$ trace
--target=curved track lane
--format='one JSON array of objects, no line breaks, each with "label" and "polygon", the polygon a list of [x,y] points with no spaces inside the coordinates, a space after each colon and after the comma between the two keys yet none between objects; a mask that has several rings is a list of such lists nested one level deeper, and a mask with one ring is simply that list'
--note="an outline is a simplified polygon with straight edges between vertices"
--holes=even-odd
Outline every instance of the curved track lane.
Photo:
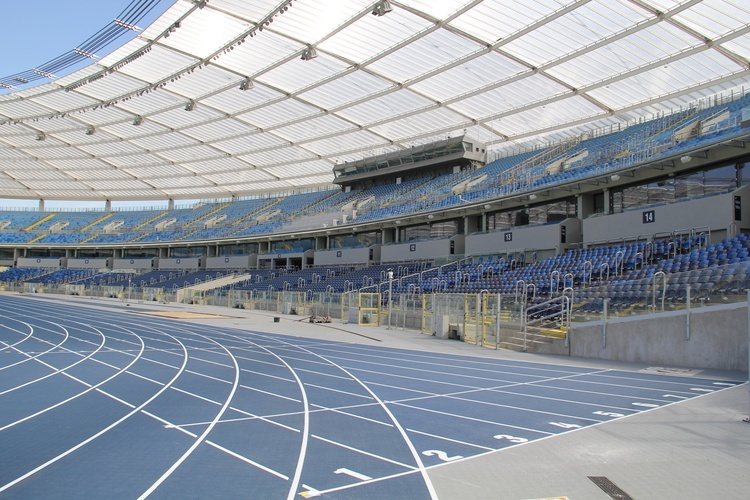
[{"label": "curved track lane", "polygon": [[[0,494],[17,497],[52,498],[75,496],[122,498],[173,497],[356,498],[437,498],[427,469],[646,411],[735,385],[736,381],[714,381],[421,352],[244,331],[224,327],[146,316],[114,305],[87,307],[67,301],[32,297],[0,296],[0,428]],[[46,318],[37,317],[42,303]]]}]

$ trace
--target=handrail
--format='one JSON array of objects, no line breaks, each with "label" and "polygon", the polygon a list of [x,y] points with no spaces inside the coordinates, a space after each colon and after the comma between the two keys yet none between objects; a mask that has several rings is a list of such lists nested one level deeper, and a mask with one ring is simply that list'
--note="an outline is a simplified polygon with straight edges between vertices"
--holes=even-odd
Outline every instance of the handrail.
[{"label": "handrail", "polygon": [[607,281],[609,281],[610,277],[610,267],[608,263],[606,262],[602,262],[599,267],[599,281],[602,282],[603,268],[606,267],[607,275]]},{"label": "handrail", "polygon": [[633,256],[633,263],[634,261],[633,267],[634,269],[638,269],[638,256],[642,257],[641,258],[640,265],[641,269],[643,268],[643,264],[644,258],[643,252],[638,251],[640,252],[636,252]]},{"label": "handrail", "polygon": [[663,271],[658,271],[660,272],[656,272],[652,278],[652,307],[655,312],[656,310],[656,305],[657,289],[656,282],[658,277],[662,277],[663,290],[662,288],[661,306],[661,310],[664,311],[664,305],[666,296],[667,284],[668,283],[666,275]]},{"label": "handrail", "polygon": [[674,241],[670,241],[669,243],[668,241],[667,248],[666,257],[670,259],[670,247],[672,248],[673,258],[676,258],[677,253],[676,244]]},{"label": "handrail", "polygon": [[[623,251],[617,251],[615,255],[615,276],[623,276],[625,255]],[[619,261],[619,266],[618,264]]]},{"label": "handrail", "polygon": [[522,288],[522,294],[525,289],[526,285],[526,284],[525,280],[521,279],[515,281],[515,302],[518,303],[519,293],[518,295],[519,284],[521,284]]},{"label": "handrail", "polygon": [[533,283],[529,283],[525,285],[524,296],[528,301],[528,289],[533,288],[532,302],[535,301],[536,297],[536,285]]},{"label": "handrail", "polygon": [[[582,282],[584,287],[588,284],[590,287],[593,269],[593,263],[589,260],[583,261],[582,268],[583,278]],[[588,276],[587,280],[586,272],[587,266],[589,271]]]},{"label": "handrail", "polygon": [[[550,272],[550,296],[557,292],[560,282],[560,271],[556,270],[554,270]],[[553,285],[552,287],[553,279],[556,277],[554,288],[554,292],[553,289]]]},{"label": "handrail", "polygon": [[[533,304],[527,307],[522,311],[523,333],[523,350],[527,351],[527,344],[528,326],[533,323],[551,319],[559,316],[559,322],[560,326],[565,326],[565,345],[568,346],[568,335],[572,313],[572,308],[574,291],[572,287],[568,287],[563,290],[561,295],[539,303]],[[529,314],[539,310],[544,311],[548,311],[551,305],[560,304],[560,309],[553,309],[553,312],[541,316],[530,321]]]},{"label": "handrail", "polygon": [[563,293],[566,288],[569,288],[567,284],[568,282],[568,278],[570,278],[570,286],[571,288],[574,284],[574,277],[573,273],[569,272],[564,275],[563,280]]}]

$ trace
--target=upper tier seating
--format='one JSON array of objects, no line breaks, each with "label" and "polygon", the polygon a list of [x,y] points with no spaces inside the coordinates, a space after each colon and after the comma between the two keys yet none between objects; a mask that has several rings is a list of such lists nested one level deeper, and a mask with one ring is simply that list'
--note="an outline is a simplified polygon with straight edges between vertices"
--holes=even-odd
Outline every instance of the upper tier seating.
[{"label": "upper tier seating", "polygon": [[543,148],[504,157],[475,170],[469,170],[433,177],[429,174],[420,179],[347,192],[333,190],[235,201],[230,203],[200,203],[193,207],[170,210],[67,212],[0,211],[0,244],[90,245],[208,240],[263,235],[287,229],[308,229],[343,223],[346,215],[347,222],[358,223],[456,207],[469,202],[476,203],[536,189],[576,182],[588,177],[613,172],[667,156],[676,156],[712,143],[719,143],[747,131],[740,127],[741,112],[750,106],[750,93],[737,99],[718,102],[714,107],[690,108],[594,137],[578,137]]}]

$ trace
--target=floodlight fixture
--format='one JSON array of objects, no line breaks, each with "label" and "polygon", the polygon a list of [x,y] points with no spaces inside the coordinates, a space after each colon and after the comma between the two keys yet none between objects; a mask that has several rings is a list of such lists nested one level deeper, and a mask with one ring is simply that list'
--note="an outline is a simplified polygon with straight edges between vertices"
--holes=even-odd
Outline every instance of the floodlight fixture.
[{"label": "floodlight fixture", "polygon": [[318,54],[315,48],[311,46],[309,46],[302,52],[301,59],[304,61],[308,61],[317,58]]},{"label": "floodlight fixture", "polygon": [[136,116],[135,116],[132,123],[134,126],[138,126],[142,125],[143,121],[143,117],[139,115],[138,115]]},{"label": "floodlight fixture", "polygon": [[193,100],[189,100],[186,104],[184,109],[189,112],[195,110],[196,106],[196,104]]},{"label": "floodlight fixture", "polygon": [[35,139],[38,141],[43,141],[46,139],[46,135],[42,132],[38,132]]},{"label": "floodlight fixture", "polygon": [[381,0],[373,7],[372,14],[379,17],[383,16],[393,10],[392,6],[388,0]]},{"label": "floodlight fixture", "polygon": [[245,91],[253,88],[255,86],[254,85],[252,81],[249,77],[242,81],[239,87],[240,90]]},{"label": "floodlight fixture", "polygon": [[89,125],[86,130],[85,133],[87,135],[94,135],[96,131],[95,127],[93,125]]}]

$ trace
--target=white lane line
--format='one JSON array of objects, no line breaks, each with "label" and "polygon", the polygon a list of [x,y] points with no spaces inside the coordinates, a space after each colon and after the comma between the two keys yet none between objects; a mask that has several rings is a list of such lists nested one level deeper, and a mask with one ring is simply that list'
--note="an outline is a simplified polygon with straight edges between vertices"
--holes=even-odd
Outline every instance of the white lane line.
[{"label": "white lane line", "polygon": [[241,371],[250,374],[278,380],[291,383],[295,383],[295,380],[283,377],[255,371],[243,368]]},{"label": "white lane line", "polygon": [[[309,403],[306,391],[301,380],[293,368],[282,358],[267,348],[262,348],[274,356],[286,366],[296,381],[302,396],[303,412],[303,425],[302,440],[294,475],[290,487],[289,492],[287,496],[287,500],[294,500],[299,484],[304,463],[306,457],[309,439],[309,428],[310,412]],[[249,344],[253,341],[246,340]]]},{"label": "white lane line", "polygon": [[[116,370],[121,371],[120,367],[92,357],[100,349],[106,352],[106,344],[104,347],[100,346],[96,351],[91,351],[86,357],[75,363],[65,368],[59,370],[61,374],[66,376],[87,387],[91,387],[91,385],[63,372],[71,367],[83,361],[89,360],[94,363]],[[163,383],[149,378],[130,370],[125,370],[124,373],[161,386]],[[161,349],[151,349],[143,348],[139,350],[132,350],[137,353],[132,355],[130,351],[114,350],[110,351],[124,355],[134,357],[140,352],[155,351],[161,351]],[[141,356],[140,360],[150,362],[168,367],[173,369],[177,369],[177,367]],[[119,325],[114,325],[125,333],[138,337],[135,333]],[[62,348],[74,355],[82,356],[81,351],[73,351],[66,348]],[[109,394],[97,388],[96,391],[117,400],[115,396]],[[121,342],[137,344],[137,343],[120,339]],[[37,381],[57,373],[55,372],[36,380]],[[95,330],[99,331],[97,328],[91,325],[85,325]],[[10,391],[0,392],[0,395]],[[145,336],[140,338],[146,338]]]},{"label": "white lane line", "polygon": [[328,411],[346,416],[348,417],[355,418],[390,428],[395,426],[391,423],[386,422],[344,411],[342,409],[365,408],[379,406],[377,402],[373,401],[372,403],[336,408],[328,408],[321,405],[317,405],[313,404],[312,406],[316,408],[315,412],[318,413]]},{"label": "white lane line", "polygon": [[[110,381],[128,370],[140,357],[135,357],[130,363],[109,377],[94,385],[84,384],[84,385],[89,387],[81,392],[44,409],[37,411],[37,412],[0,427],[0,432],[52,410],[80,397]],[[84,383],[66,372],[64,370],[58,373],[78,382]],[[37,362],[46,366],[54,370],[56,368],[38,359]]]},{"label": "white lane line", "polygon": [[186,370],[186,373],[199,377],[215,381],[224,384],[231,384],[231,381],[214,376],[199,372],[192,370]]},{"label": "white lane line", "polygon": [[341,475],[341,474],[349,476],[359,480],[360,481],[367,481],[373,479],[372,477],[366,475],[352,470],[347,468],[340,468],[336,470],[335,469],[334,474]]},{"label": "white lane line", "polygon": [[[38,320],[61,328],[64,332],[59,332],[55,331],[50,328],[38,326],[37,328],[30,324],[17,320],[29,326],[32,330],[32,334],[36,331],[45,331],[57,335],[63,335],[62,339],[59,343],[55,344],[48,340],[37,337],[31,337],[31,339],[41,344],[45,344],[51,346],[49,349],[35,353],[28,351],[24,351],[14,347],[21,343],[19,342],[12,345],[6,344],[8,348],[10,348],[28,357],[27,358],[12,364],[0,367],[0,370],[13,367],[26,362],[34,360],[57,349],[65,349],[71,353],[75,353],[80,352],[62,347],[67,340],[71,339],[69,331],[61,324],[45,320]],[[76,338],[76,340],[82,340]]]},{"label": "white lane line", "polygon": [[[97,331],[101,337],[101,342],[94,351],[90,352],[87,356],[83,357],[77,361],[63,368],[57,368],[41,360],[36,357],[30,358],[42,365],[53,370],[53,371],[43,376],[26,382],[4,391],[0,392],[0,396],[28,386],[46,379],[55,375],[61,374],[73,367],[90,359],[96,354],[101,351],[105,343],[105,338],[102,332],[92,326],[91,328]],[[65,350],[74,355],[81,356],[78,352],[62,347],[61,349]],[[61,325],[59,326],[66,331],[66,339],[69,333],[67,329]],[[22,354],[27,354],[21,351],[17,351]]]},{"label": "white lane line", "polygon": [[[433,485],[420,456],[410,439],[408,435],[399,422],[384,402],[364,383],[345,368],[331,361],[324,357],[305,348],[298,347],[298,348],[331,363],[331,365],[339,369],[363,387],[381,407],[391,420],[401,435],[404,442],[411,452],[426,487],[429,492],[432,499],[436,499],[437,495]],[[297,493],[290,491],[290,496],[287,500],[292,500]],[[293,345],[288,342],[281,340],[281,343],[288,345]]]},{"label": "white lane line", "polygon": [[[376,478],[366,481],[362,481],[337,487],[331,488],[324,490],[318,490],[312,487],[303,484],[303,487],[309,490],[310,494],[306,495],[303,493],[299,494],[309,498],[342,491],[366,485],[387,481],[413,474],[420,473],[416,468],[414,470],[402,472]],[[352,497],[357,499],[357,496]]]},{"label": "white lane line", "polygon": [[[296,356],[290,355],[285,355],[283,359],[288,360],[297,361],[303,363],[308,363],[316,365],[325,366],[330,366],[329,364],[322,361],[317,360],[308,358],[301,358]],[[297,350],[289,348],[285,348],[282,344],[282,346],[276,346],[275,349],[276,350],[284,351],[289,353],[300,354]],[[295,367],[295,370],[300,370],[300,367]]]},{"label": "white lane line", "polygon": [[[220,367],[225,368],[232,369],[233,367],[225,364],[214,361],[209,360],[199,357],[191,356],[191,360],[193,360],[211,365]],[[205,352],[208,350],[201,348],[188,349],[191,353],[195,351],[201,352]],[[216,351],[208,351],[211,352],[216,353]]]},{"label": "white lane line", "polygon": [[[559,392],[561,391],[565,392],[589,394],[599,396],[603,396],[628,400],[664,402],[663,399],[644,396],[631,395],[614,392],[605,392],[583,389],[576,389],[543,384],[531,383],[532,386],[555,390]],[[654,391],[663,393],[663,388],[662,391]]]},{"label": "white lane line", "polygon": [[229,350],[218,342],[212,341],[217,345],[221,346],[232,361],[235,371],[234,382],[231,390],[222,407],[213,420],[204,431],[173,465],[158,478],[144,493],[139,496],[139,500],[146,498],[151,494],[190,456],[201,443],[205,441],[208,435],[213,429],[217,422],[229,407],[231,401],[239,385],[239,378],[240,370],[237,361]]},{"label": "white lane line", "polygon": [[[665,386],[673,386],[684,387],[693,385],[704,382],[711,385],[711,381],[700,377],[691,376],[687,377],[669,376],[656,373],[648,374],[648,378],[628,376],[628,372],[614,370],[610,370],[606,373],[595,375],[598,377],[621,381],[645,382],[659,384],[654,390],[665,390]],[[625,384],[625,387],[632,387],[647,388],[638,385],[630,386]],[[622,373],[621,377],[613,373]],[[677,390],[670,388],[669,391]]]},{"label": "white lane line", "polygon": [[[662,393],[666,389],[663,387],[649,387],[633,385],[607,383],[583,380],[579,380],[573,377],[570,377],[566,379],[578,384],[620,388],[644,391],[651,393]],[[595,391],[590,391],[583,389],[576,389],[561,387],[551,386],[551,388],[562,390],[576,390],[599,394],[608,394]],[[689,391],[681,391],[674,388],[669,388],[670,392],[683,392],[689,395]],[[540,383],[539,384],[532,382],[531,385],[537,385],[545,387],[549,387]],[[642,398],[645,396],[629,396],[628,397]],[[694,381],[689,385],[695,385]],[[589,374],[580,374],[583,375],[591,375]],[[545,382],[544,380],[539,382]]]},{"label": "white lane line", "polygon": [[[467,376],[471,378],[500,381],[492,377],[505,374],[516,376],[550,378],[549,372],[556,372],[563,375],[570,375],[580,373],[566,370],[564,366],[553,365],[547,366],[537,362],[534,366],[523,366],[503,363],[501,360],[477,361],[475,357],[470,360],[463,356],[458,362],[455,356],[442,356],[438,353],[416,354],[409,353],[410,357],[397,357],[396,353],[382,351],[380,347],[374,347],[354,345],[341,345],[331,344],[332,347],[324,346],[320,348],[321,351],[332,352],[331,359],[360,363],[375,364],[410,370],[416,365],[425,365],[425,369],[413,368],[416,370],[434,373],[437,368],[442,372],[454,371],[463,373],[468,371],[479,372],[481,376]],[[362,358],[369,358],[394,362],[403,361],[406,365],[398,365],[378,363],[374,361],[363,361]],[[535,375],[517,371],[521,369],[531,372],[548,372],[543,375]],[[368,351],[366,353],[352,351]],[[373,349],[377,354],[372,353]]]},{"label": "white lane line", "polygon": [[344,376],[326,373],[321,372],[313,370],[297,368],[296,369],[297,372],[307,373],[323,377],[344,380],[350,380],[349,378]]},{"label": "white lane line", "polygon": [[[30,324],[20,320],[3,315],[0,315],[1,318],[6,318],[13,321],[16,321],[25,325],[29,328],[29,332],[25,333],[20,330],[11,327],[7,325],[3,325],[4,329],[11,332],[15,332],[24,337],[13,343],[9,343],[0,339],[0,345],[4,345],[3,349],[12,348],[30,339],[37,340],[33,338],[34,331],[34,327]],[[26,361],[27,360],[21,360],[21,361],[0,367],[0,371]]]},{"label": "white lane line", "polygon": [[[53,346],[47,351],[42,352],[34,356],[30,356],[16,347],[12,347],[12,350],[29,357],[23,361],[29,361],[33,360],[46,367],[51,369],[53,371],[43,376],[0,392],[0,396],[34,383],[57,374],[68,368],[57,368],[42,361],[39,357],[61,346],[69,336],[68,330],[64,326],[60,326],[65,332],[65,336],[62,342]],[[74,366],[85,361],[95,354],[92,353],[69,366]],[[99,347],[100,350],[104,344],[104,337],[102,337],[102,343]],[[41,340],[39,342],[47,342]]]},{"label": "white lane line", "polygon": [[[310,412],[308,398],[303,384],[293,368],[282,358],[265,347],[259,346],[265,351],[277,358],[290,372],[296,381],[302,397],[303,411],[303,429],[299,455],[294,475],[292,479],[287,500],[294,500],[296,496],[296,492],[299,487],[300,480],[303,466],[306,456],[309,438],[309,422]],[[228,337],[245,345],[250,344],[256,344],[253,340],[222,332],[218,332],[223,337]],[[218,333],[213,330],[208,330],[214,335]],[[241,371],[238,369],[238,376]],[[214,340],[220,346],[219,342]],[[233,358],[236,364],[236,358]],[[195,334],[194,332],[189,332]]]},{"label": "white lane line", "polygon": [[[230,410],[249,416],[235,419],[221,419],[216,423],[226,423],[235,421],[254,420],[259,420],[296,432],[301,432],[297,429],[289,426],[269,419],[274,417],[262,416],[256,415],[236,407],[230,406]],[[173,390],[220,407],[223,404],[219,402],[176,387],[172,387]],[[211,421],[185,424],[179,424],[183,426],[199,426],[208,425],[214,420]],[[277,416],[299,415],[300,411],[287,414],[281,414]]]},{"label": "white lane line", "polygon": [[239,386],[244,389],[263,394],[288,401],[297,403],[301,403],[301,400],[283,395],[264,390],[244,385]]},{"label": "white lane line", "polygon": [[[284,480],[289,480],[288,476],[269,468],[233,451],[210,440],[206,440],[205,443],[220,451],[238,459]],[[144,410],[143,409],[142,413],[163,424],[165,428],[176,429],[194,439],[198,437],[197,435],[185,429],[184,426],[171,423],[164,419]]]},{"label": "white lane line", "polygon": [[[300,430],[277,422],[269,419],[303,415],[304,411],[296,411],[272,414],[258,415],[234,407],[230,407],[231,410],[247,416],[242,417],[222,419],[217,423],[228,423],[246,421],[259,420],[291,430],[295,432],[301,432]],[[381,407],[377,402],[367,403],[368,404],[351,405],[334,408],[317,405],[309,405],[316,408],[309,410],[310,414],[329,412],[335,412],[346,416],[363,420],[383,426],[393,428],[393,424],[343,411],[347,409],[369,408],[374,406]],[[178,424],[182,428],[207,425],[211,422],[206,421],[202,422],[193,422]]]},{"label": "white lane line", "polygon": [[224,403],[219,402],[208,398],[180,388],[173,386],[171,389],[177,392],[182,393],[189,396],[209,403],[218,406],[222,406]]},{"label": "white lane line", "polygon": [[[186,429],[185,430],[185,426],[172,423],[165,419],[142,408],[141,413],[161,423],[165,428],[170,429],[174,429],[179,431],[194,439],[198,437],[198,435]],[[211,422],[207,422],[204,424],[197,424],[200,425],[207,425]]]},{"label": "white lane line", "polygon": [[[576,401],[576,400],[529,394],[508,390],[504,387],[490,388],[489,390],[496,393],[500,393],[529,398],[577,405],[584,406],[591,406],[599,409],[620,410],[632,410],[632,409],[623,407],[603,404],[599,402],[594,402]],[[615,393],[613,396],[617,396]]]},{"label": "white lane line", "polygon": [[417,471],[419,467],[407,464],[379,455],[357,448],[320,436],[313,434],[311,437],[335,446],[367,456],[402,467],[412,471]]},{"label": "white lane line", "polygon": [[375,370],[367,370],[356,368],[351,368],[353,371],[382,376],[391,379],[405,379],[411,381],[425,382],[440,386],[455,387],[468,390],[478,389],[476,386],[456,383],[439,381],[427,378],[422,378],[406,375],[398,375],[390,373],[386,373]]},{"label": "white lane line", "polygon": [[529,408],[484,401],[474,400],[466,398],[449,395],[445,398],[482,405],[490,406],[492,407],[509,409],[521,413],[525,412],[552,416],[569,418],[583,421],[594,422],[599,422],[600,420],[586,417],[566,414]]},{"label": "white lane line", "polygon": [[481,445],[475,443],[471,443],[446,437],[446,436],[437,435],[414,429],[407,429],[407,431],[413,433],[422,435],[439,440],[462,445],[469,447],[476,448],[486,451],[494,451],[497,449]]},{"label": "white lane line", "polygon": [[[166,390],[168,386],[166,385],[154,394],[146,401],[110,425],[83,441],[71,448],[51,459],[32,470],[1,487],[0,488],[0,493],[25,480],[52,464],[67,456],[91,442],[115,427],[139,411],[148,404],[159,396],[162,392]],[[187,353],[185,352],[184,362],[181,368],[170,382],[171,385],[181,374],[187,362]]]},{"label": "white lane line", "polygon": [[[275,368],[279,369],[286,370],[286,367],[282,364],[279,363],[277,358],[272,358],[275,362],[239,356],[236,356],[238,360],[245,362],[251,363],[254,365],[266,365]],[[259,354],[263,354],[269,357],[273,355],[262,352],[259,352]]]},{"label": "white lane line", "polygon": [[221,451],[246,463],[257,468],[273,475],[282,479],[283,480],[288,481],[289,477],[281,473],[267,467],[239,454],[228,449],[209,440],[207,440],[206,443],[220,451]]},{"label": "white lane line", "polygon": [[105,396],[110,398],[119,403],[130,408],[135,408],[135,405],[123,400],[120,398],[112,394],[101,389],[96,389],[96,393],[97,392]]},{"label": "white lane line", "polygon": [[529,428],[483,419],[447,412],[411,405],[400,402],[390,402],[392,404],[430,413],[438,414],[454,418],[487,424],[492,426],[516,429],[543,435],[553,435],[553,433],[543,431],[536,429]]},{"label": "white lane line", "polygon": [[305,386],[310,387],[316,388],[322,390],[355,397],[370,400],[374,399],[372,397],[360,394],[353,393],[349,391],[345,391],[336,389],[329,387],[317,385],[315,384],[305,383]]}]

